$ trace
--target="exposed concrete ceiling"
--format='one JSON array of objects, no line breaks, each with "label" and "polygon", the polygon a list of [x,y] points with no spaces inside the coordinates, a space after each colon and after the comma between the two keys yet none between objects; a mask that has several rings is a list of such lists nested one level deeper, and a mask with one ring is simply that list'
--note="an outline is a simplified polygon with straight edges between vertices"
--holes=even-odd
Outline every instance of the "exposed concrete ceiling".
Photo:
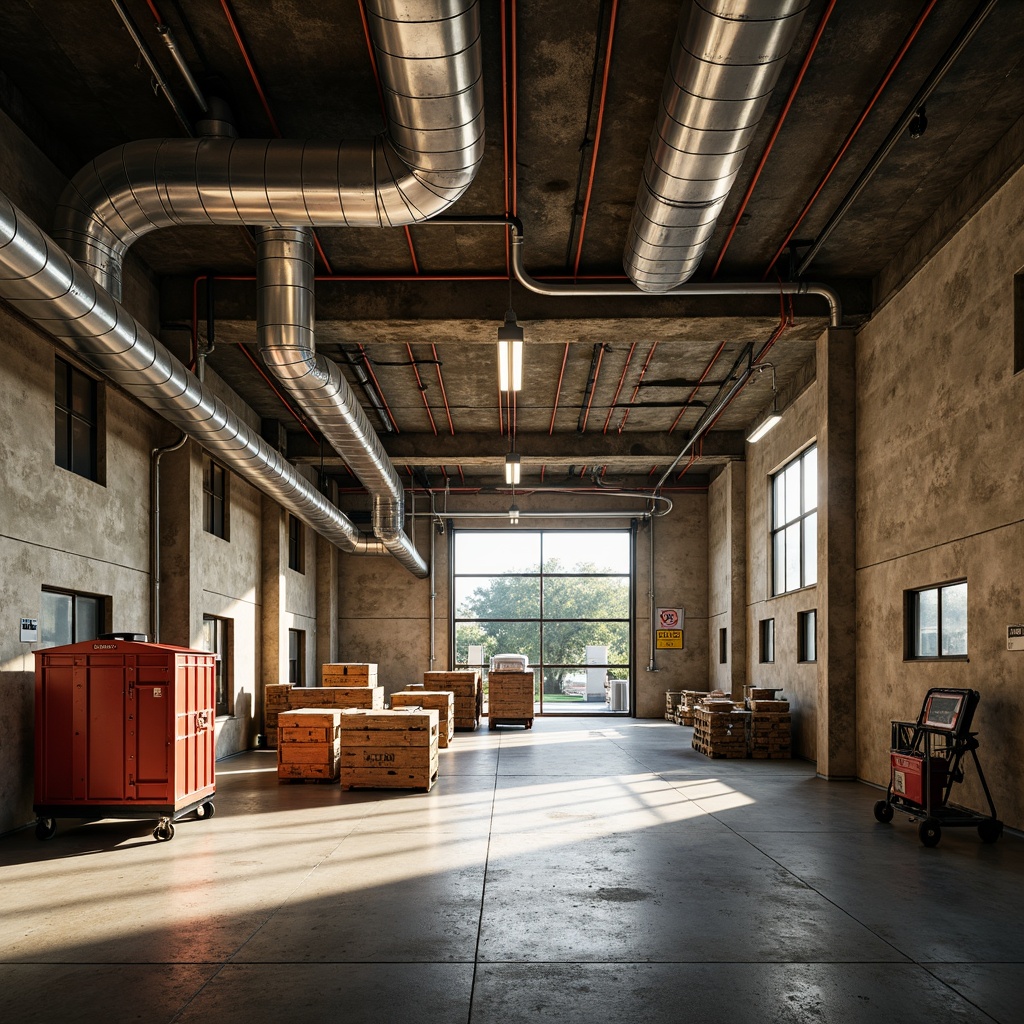
[{"label": "exposed concrete ceiling", "polygon": [[[510,301],[527,333],[526,382],[513,412],[526,485],[592,479],[648,487],[674,459],[744,353],[760,351],[786,313],[795,317],[770,354],[781,395],[804,377],[828,309],[816,298],[542,298],[508,282],[504,228],[447,224],[391,230],[321,228],[317,294],[318,349],[344,366],[398,468],[436,486],[494,484],[509,446],[508,417],[497,392],[494,340]],[[621,281],[621,255],[680,11],[679,0],[487,0],[481,5],[486,89],[487,147],[483,167],[455,213],[499,218],[511,211],[523,221],[525,265],[536,278]],[[963,27],[985,3],[866,0],[836,5],[742,217],[740,205],[829,3],[813,0],[694,282],[788,279]],[[840,291],[848,324],[860,322],[1018,165],[1024,151],[1024,4],[998,2],[927,103],[928,130],[917,140],[905,133],[802,274]],[[123,0],[190,120],[200,113],[156,32],[156,14],[169,25],[204,92],[227,99],[243,137],[273,137],[267,109],[284,137],[331,139],[368,138],[384,125],[358,1]],[[10,115],[66,175],[113,144],[184,133],[110,2],[9,0],[0,7],[0,99]],[[227,228],[176,228],[149,235],[132,250],[160,284],[163,338],[187,356],[194,316],[201,343],[211,314],[217,346],[208,363],[263,417],[285,427],[290,458],[317,463],[350,485],[340,461],[313,442],[256,369],[254,244],[248,232]],[[723,461],[743,455],[742,434],[771,402],[771,373],[756,374],[720,417],[679,487],[702,483]],[[851,142],[842,148],[920,18],[920,28]],[[267,103],[262,103],[225,11],[231,11]],[[382,411],[377,410],[357,381],[364,374],[376,380]],[[798,227],[797,222],[838,153],[843,154]]]}]

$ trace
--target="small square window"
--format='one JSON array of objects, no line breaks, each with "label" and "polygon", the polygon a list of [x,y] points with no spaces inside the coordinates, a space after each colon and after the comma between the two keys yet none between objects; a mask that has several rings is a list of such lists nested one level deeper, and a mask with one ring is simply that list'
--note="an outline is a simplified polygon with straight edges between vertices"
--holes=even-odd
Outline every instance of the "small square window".
[{"label": "small square window", "polygon": [[797,619],[798,629],[798,661],[807,663],[816,661],[816,609],[798,613]]},{"label": "small square window", "polygon": [[207,456],[204,460],[203,483],[203,527],[205,531],[223,539],[228,538],[227,491],[227,471]]},{"label": "small square window", "polygon": [[719,648],[720,664],[728,664],[728,629],[724,627],[719,629]]},{"label": "small square window", "polygon": [[963,580],[910,591],[905,593],[905,660],[956,659],[967,659],[967,582]]},{"label": "small square window", "polygon": [[760,620],[759,627],[760,646],[759,661],[762,663],[773,663],[775,660],[775,625],[774,618]]},{"label": "small square window", "polygon": [[300,687],[305,685],[305,657],[306,635],[304,630],[288,629],[289,650],[288,661],[288,683]]}]

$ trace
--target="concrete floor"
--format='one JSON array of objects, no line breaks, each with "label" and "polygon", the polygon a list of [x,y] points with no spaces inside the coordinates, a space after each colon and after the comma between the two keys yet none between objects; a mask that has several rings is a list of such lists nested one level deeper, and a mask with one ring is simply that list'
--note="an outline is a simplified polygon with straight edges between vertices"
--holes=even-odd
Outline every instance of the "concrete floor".
[{"label": "concrete floor", "polygon": [[905,816],[884,827],[871,817],[877,791],[856,783],[824,783],[805,762],[710,761],[689,749],[690,730],[655,721],[544,719],[533,727],[457,734],[432,793],[342,791],[335,785],[277,783],[274,752],[254,751],[218,763],[217,816],[179,822],[172,842],[156,843],[144,821],[61,822],[55,839],[41,844],[28,829],[0,840],[0,1016],[5,1021],[88,1021],[345,1022],[513,1024],[517,1022],[841,1022],[1015,1022],[1024,1020],[1024,841],[1016,834],[985,847],[972,830],[947,831],[937,849],[925,849]]}]

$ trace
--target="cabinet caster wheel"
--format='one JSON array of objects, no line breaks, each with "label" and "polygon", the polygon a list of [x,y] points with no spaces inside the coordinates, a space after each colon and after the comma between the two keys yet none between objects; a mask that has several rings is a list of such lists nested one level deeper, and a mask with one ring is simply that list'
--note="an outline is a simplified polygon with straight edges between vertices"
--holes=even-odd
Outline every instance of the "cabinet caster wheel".
[{"label": "cabinet caster wheel", "polygon": [[55,818],[39,818],[36,823],[35,832],[36,838],[41,841],[52,839],[56,832],[57,828],[57,823]]},{"label": "cabinet caster wheel", "polygon": [[212,801],[207,801],[199,806],[196,810],[197,817],[204,820],[211,818],[215,815],[215,807]]},{"label": "cabinet caster wheel", "polygon": [[170,841],[175,834],[174,825],[168,822],[159,824],[154,830],[153,835],[158,842],[163,842]]},{"label": "cabinet caster wheel", "polygon": [[997,819],[988,819],[978,824],[978,832],[979,836],[984,843],[989,844],[995,843],[1001,836],[1003,831],[1003,823]]}]

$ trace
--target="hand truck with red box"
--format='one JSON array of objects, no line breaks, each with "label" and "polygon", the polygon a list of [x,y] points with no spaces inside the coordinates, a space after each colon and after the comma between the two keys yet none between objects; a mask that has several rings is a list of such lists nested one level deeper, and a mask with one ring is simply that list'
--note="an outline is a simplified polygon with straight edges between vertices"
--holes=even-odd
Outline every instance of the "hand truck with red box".
[{"label": "hand truck with red box", "polygon": [[[881,823],[890,823],[896,810],[910,815],[912,821],[920,819],[918,834],[923,845],[934,848],[940,841],[942,827],[976,827],[983,843],[995,843],[1002,834],[1003,824],[998,818],[977,754],[978,740],[970,729],[981,694],[977,691],[968,689],[930,688],[916,722],[892,721],[891,726],[890,780],[885,799],[874,804],[874,816]],[[964,781],[962,762],[968,753],[972,759],[988,804],[990,814],[986,815],[949,805],[949,798],[954,785]]]}]

